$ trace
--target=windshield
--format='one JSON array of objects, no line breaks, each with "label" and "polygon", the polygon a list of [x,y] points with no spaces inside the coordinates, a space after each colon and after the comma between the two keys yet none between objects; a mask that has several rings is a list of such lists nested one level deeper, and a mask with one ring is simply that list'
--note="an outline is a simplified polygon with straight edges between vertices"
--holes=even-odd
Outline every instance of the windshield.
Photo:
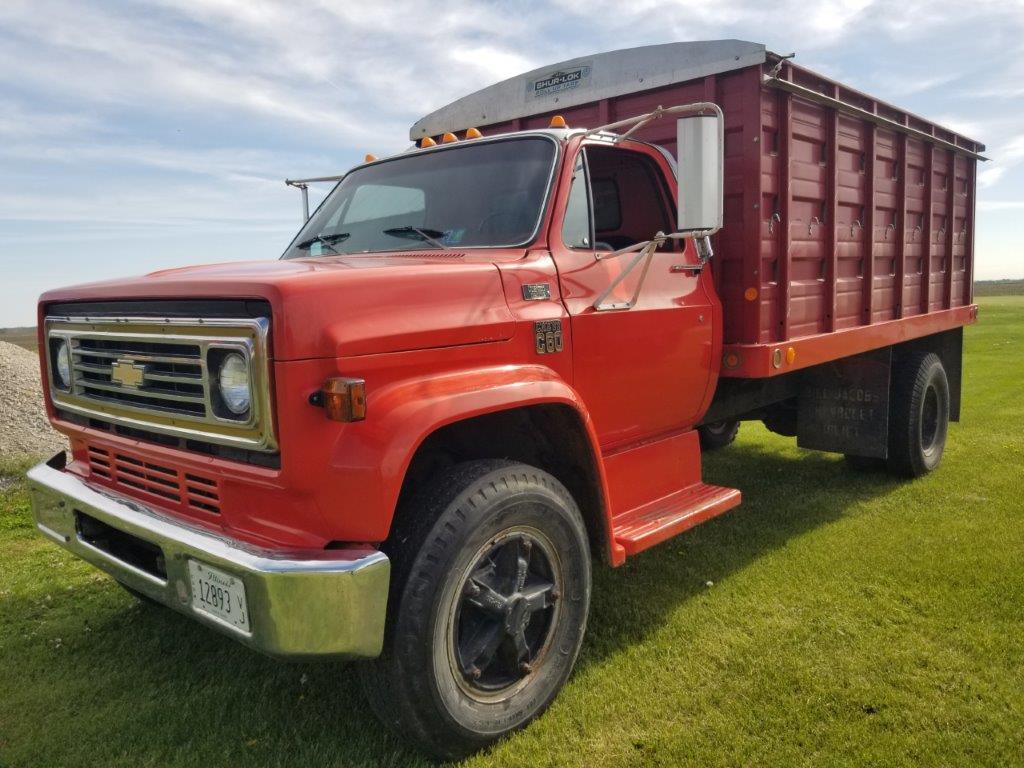
[{"label": "windshield", "polygon": [[289,246],[283,258],[395,250],[514,246],[528,244],[537,229],[553,169],[556,146],[550,139],[535,136],[487,142],[461,144],[451,148],[401,156],[388,161],[356,169],[341,180]]}]

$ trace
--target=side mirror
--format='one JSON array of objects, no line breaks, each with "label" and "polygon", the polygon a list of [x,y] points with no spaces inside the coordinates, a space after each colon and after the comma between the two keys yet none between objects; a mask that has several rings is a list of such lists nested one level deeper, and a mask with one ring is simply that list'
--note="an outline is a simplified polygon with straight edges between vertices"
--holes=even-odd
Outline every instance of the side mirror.
[{"label": "side mirror", "polygon": [[677,119],[678,173],[678,228],[680,232],[707,236],[716,232],[722,227],[723,219],[724,175],[724,133],[723,118],[719,115],[694,115]]}]

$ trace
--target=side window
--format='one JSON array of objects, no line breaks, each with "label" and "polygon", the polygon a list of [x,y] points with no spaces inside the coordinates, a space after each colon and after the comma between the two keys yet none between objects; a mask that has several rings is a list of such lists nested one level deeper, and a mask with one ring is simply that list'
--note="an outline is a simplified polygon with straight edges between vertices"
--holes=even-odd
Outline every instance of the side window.
[{"label": "side window", "polygon": [[649,156],[635,151],[611,147],[590,147],[587,153],[587,165],[593,189],[595,236],[599,248],[605,245],[611,249],[621,249],[649,239],[658,231],[670,232],[674,230],[674,222],[670,210],[670,199],[659,169]]},{"label": "side window", "polygon": [[565,245],[571,248],[592,249],[590,208],[589,195],[587,185],[587,172],[584,152],[580,152],[577,157],[576,163],[574,167],[571,185],[562,227],[562,238]]},{"label": "side window", "polygon": [[592,191],[595,213],[594,217],[596,230],[600,232],[618,230],[621,226],[621,207],[617,185],[612,179],[594,179],[592,186]]}]

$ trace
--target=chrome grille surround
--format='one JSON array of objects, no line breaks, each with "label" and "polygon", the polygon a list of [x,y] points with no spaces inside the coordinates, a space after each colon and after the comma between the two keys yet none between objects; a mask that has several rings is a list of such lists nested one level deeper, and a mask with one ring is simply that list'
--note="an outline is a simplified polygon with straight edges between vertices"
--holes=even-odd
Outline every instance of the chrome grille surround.
[{"label": "chrome grille surround", "polygon": [[[272,451],[276,449],[270,398],[269,319],[198,319],[119,317],[47,317],[44,322],[49,393],[56,407],[94,419],[184,438],[254,450]],[[248,360],[252,395],[249,412],[239,420],[219,405],[213,360],[230,352],[238,352]],[[53,355],[56,340],[66,340],[71,354],[71,388],[58,388]]]}]

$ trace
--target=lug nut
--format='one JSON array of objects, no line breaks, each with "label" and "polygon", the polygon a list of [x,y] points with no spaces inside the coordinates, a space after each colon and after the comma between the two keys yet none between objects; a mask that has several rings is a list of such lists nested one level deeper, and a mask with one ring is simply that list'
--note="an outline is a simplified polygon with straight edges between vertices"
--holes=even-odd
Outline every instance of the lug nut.
[{"label": "lug nut", "polygon": [[528,674],[532,672],[532,667],[530,663],[526,662],[522,662],[520,665],[520,671],[525,674]]},{"label": "lug nut", "polygon": [[560,592],[557,588],[553,588],[550,592],[549,595],[552,602],[556,601],[561,597]]},{"label": "lug nut", "polygon": [[467,671],[467,676],[474,680],[478,680],[482,674],[481,670],[475,666],[471,666]]}]

